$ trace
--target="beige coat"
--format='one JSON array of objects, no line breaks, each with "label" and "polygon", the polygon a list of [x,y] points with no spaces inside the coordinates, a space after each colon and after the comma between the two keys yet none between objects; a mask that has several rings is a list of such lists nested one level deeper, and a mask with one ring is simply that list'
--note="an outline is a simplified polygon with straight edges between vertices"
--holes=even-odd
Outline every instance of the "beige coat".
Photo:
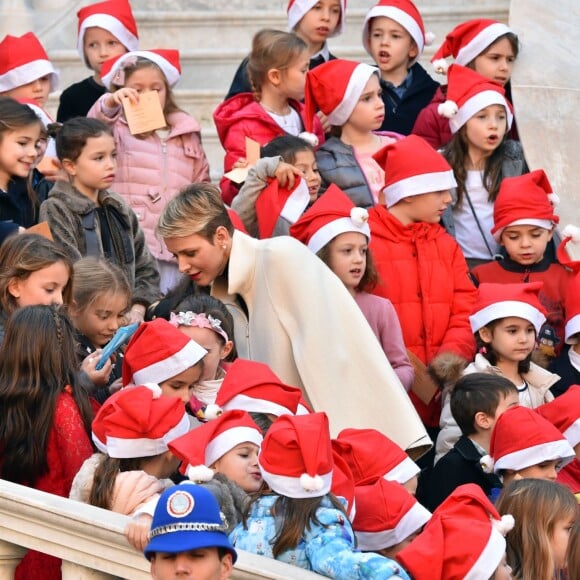
[{"label": "beige coat", "polygon": [[[414,408],[357,304],[337,277],[313,254],[299,242],[286,236],[258,241],[236,230],[233,239],[227,275],[216,279],[212,287],[212,294],[227,304],[235,319],[235,343],[240,356],[269,364],[284,382],[301,387],[315,410],[327,412],[333,436],[346,427],[375,428],[387,435],[405,449],[413,449],[412,455],[419,456],[431,442]],[[249,314],[248,318],[235,298],[236,294],[242,296]]]}]

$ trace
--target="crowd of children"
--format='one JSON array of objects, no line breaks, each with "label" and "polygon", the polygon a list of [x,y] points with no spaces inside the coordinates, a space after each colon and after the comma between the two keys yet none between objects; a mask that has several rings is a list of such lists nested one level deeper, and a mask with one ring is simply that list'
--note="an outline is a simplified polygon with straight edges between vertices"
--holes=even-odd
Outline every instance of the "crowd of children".
[{"label": "crowd of children", "polygon": [[[137,25],[128,0],[103,0],[78,11],[78,51],[91,76],[63,90],[55,124],[44,110],[49,94],[58,89],[58,75],[33,32],[0,41],[0,478],[130,516],[126,538],[150,560],[153,578],[205,569],[209,578],[227,578],[241,549],[333,578],[480,579],[576,578],[580,571],[577,501],[580,485],[580,266],[566,252],[580,237],[571,226],[557,239],[557,197],[544,170],[529,171],[515,126],[509,81],[521,48],[515,31],[495,20],[473,19],[450,30],[432,59],[435,71],[448,77],[442,86],[417,62],[433,39],[412,0],[380,0],[368,8],[361,41],[374,65],[341,59],[330,54],[326,39],[340,35],[347,23],[345,0],[289,0],[288,31],[259,30],[213,120],[226,155],[220,188],[212,184],[198,121],[178,106],[173,91],[181,76],[180,52],[169,48],[140,49]],[[17,569],[16,578],[61,578],[59,559],[30,550]],[[154,97],[163,125],[136,132],[131,112]],[[260,160],[246,158],[248,137],[260,144]],[[114,343],[121,331],[129,344]]]}]

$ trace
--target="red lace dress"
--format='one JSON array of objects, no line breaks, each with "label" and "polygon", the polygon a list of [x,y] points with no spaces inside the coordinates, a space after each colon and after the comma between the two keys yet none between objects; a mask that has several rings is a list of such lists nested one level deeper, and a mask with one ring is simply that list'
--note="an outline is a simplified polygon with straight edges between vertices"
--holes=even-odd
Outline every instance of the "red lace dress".
[{"label": "red lace dress", "polygon": [[[86,459],[92,455],[93,451],[91,442],[84,428],[81,415],[72,395],[64,391],[58,398],[55,410],[54,420],[47,444],[47,457],[48,471],[41,477],[37,481],[33,488],[64,497],[68,497],[74,477]],[[29,551],[16,570],[15,580],[57,580],[61,578],[61,560],[39,552]]]}]

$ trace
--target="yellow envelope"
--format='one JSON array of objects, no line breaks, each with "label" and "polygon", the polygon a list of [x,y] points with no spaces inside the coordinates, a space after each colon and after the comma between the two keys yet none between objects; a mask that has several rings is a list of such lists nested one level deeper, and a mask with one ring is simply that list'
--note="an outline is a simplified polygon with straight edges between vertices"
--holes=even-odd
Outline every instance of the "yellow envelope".
[{"label": "yellow envelope", "polygon": [[134,104],[128,99],[123,99],[123,107],[125,115],[131,134],[135,135],[153,131],[166,127],[166,122],[158,95],[157,91],[149,91],[140,94],[138,103]]}]

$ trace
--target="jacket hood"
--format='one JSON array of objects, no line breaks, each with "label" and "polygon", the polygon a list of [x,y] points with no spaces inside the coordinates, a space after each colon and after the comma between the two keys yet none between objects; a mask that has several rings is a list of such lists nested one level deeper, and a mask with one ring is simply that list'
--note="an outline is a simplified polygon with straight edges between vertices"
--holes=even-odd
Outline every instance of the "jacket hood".
[{"label": "jacket hood", "polygon": [[259,106],[252,93],[240,93],[223,102],[216,108],[213,115],[219,138],[223,142],[226,135],[231,126],[237,124],[243,119],[263,120],[263,114],[258,110]]}]

